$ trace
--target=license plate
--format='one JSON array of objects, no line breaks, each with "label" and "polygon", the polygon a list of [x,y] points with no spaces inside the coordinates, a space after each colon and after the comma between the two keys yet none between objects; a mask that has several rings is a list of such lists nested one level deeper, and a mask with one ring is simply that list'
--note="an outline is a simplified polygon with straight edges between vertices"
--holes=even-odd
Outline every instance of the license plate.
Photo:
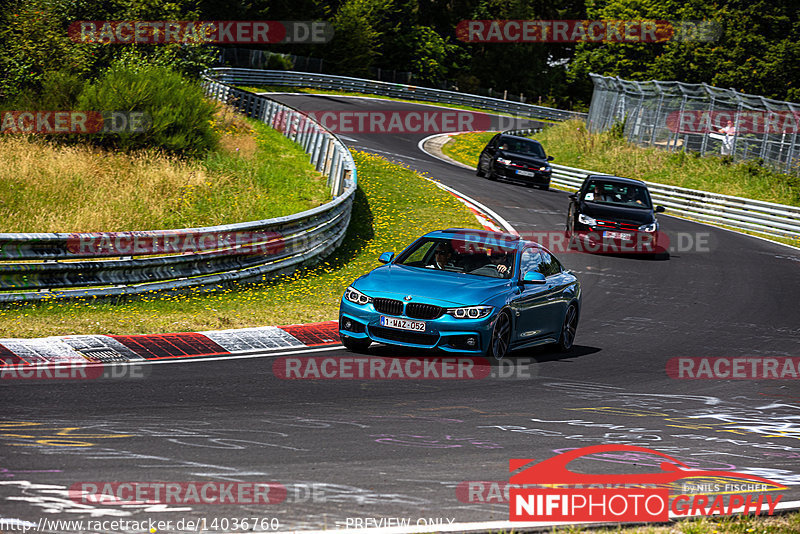
[{"label": "license plate", "polygon": [[416,321],[405,319],[392,317],[380,316],[380,325],[385,327],[410,331],[423,332],[426,330],[426,323],[423,321]]},{"label": "license plate", "polygon": [[632,234],[628,233],[617,232],[611,231],[603,231],[603,237],[612,238],[612,239],[631,240],[632,238]]},{"label": "license plate", "polygon": [[516,170],[516,174],[520,175],[521,176],[531,177],[535,176],[535,173],[530,171],[520,170]]}]

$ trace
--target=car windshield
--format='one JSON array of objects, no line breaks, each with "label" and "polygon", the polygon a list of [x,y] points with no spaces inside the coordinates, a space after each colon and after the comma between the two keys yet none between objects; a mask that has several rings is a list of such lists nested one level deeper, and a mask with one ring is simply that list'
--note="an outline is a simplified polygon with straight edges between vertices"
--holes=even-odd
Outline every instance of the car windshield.
[{"label": "car windshield", "polygon": [[496,278],[510,278],[513,271],[515,253],[514,249],[501,246],[497,244],[485,244],[457,238],[451,239],[439,239],[427,238],[419,241],[410,248],[402,253],[395,263],[402,265],[428,269],[462,273],[472,275]]},{"label": "car windshield", "polygon": [[634,184],[621,183],[617,182],[592,181],[587,186],[583,195],[583,200],[600,204],[616,205],[635,208],[652,209],[651,201],[646,187]]},{"label": "car windshield", "polygon": [[535,157],[544,159],[546,156],[542,147],[538,142],[521,139],[513,139],[503,138],[500,142],[500,149],[503,150],[520,154],[533,156]]}]

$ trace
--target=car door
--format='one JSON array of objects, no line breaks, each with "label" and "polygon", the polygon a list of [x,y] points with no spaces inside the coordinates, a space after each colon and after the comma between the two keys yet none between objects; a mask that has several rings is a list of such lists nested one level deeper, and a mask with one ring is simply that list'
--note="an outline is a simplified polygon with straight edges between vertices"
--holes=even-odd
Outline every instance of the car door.
[{"label": "car door", "polygon": [[[549,337],[553,335],[552,315],[554,284],[555,280],[545,280],[544,284],[519,284],[520,293],[513,299],[510,306],[515,316],[515,325],[516,341],[521,344],[544,337]],[[534,246],[524,248],[520,255],[520,263],[519,280],[521,281],[527,272],[542,272],[542,252],[546,252],[540,247]]]},{"label": "car door", "polygon": [[573,285],[573,277],[562,268],[561,264],[547,251],[543,250],[539,253],[541,260],[539,264],[540,271],[546,278],[546,286],[545,303],[546,315],[543,319],[546,325],[546,330],[557,337],[560,333],[567,306],[575,296],[575,289]]}]

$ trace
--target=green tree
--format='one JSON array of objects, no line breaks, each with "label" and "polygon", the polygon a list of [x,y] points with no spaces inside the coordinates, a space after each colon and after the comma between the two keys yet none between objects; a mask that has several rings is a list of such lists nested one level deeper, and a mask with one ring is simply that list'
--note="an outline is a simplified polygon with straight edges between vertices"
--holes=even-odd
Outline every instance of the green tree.
[{"label": "green tree", "polygon": [[66,31],[69,14],[69,5],[67,1],[37,0],[21,0],[14,2],[4,2],[0,13],[0,100],[19,99],[22,95],[29,96],[39,92],[45,79],[58,71],[80,77],[87,75],[93,66],[97,45],[79,46],[71,41]]},{"label": "green tree", "polygon": [[332,23],[334,27],[334,37],[326,48],[328,52],[326,58],[336,66],[338,72],[353,76],[368,76],[375,60],[381,54],[381,38],[382,34],[379,28],[381,20],[393,9],[392,0],[347,0],[340,5],[333,18]]},{"label": "green tree", "polygon": [[587,13],[590,18],[617,19],[707,20],[716,22],[721,30],[719,38],[711,42],[687,41],[671,41],[661,44],[622,44],[618,43],[580,44],[570,65],[569,81],[582,85],[587,99],[590,95],[589,72],[635,80],[656,79],[708,84],[779,99],[800,100],[800,16],[794,0],[722,0],[709,4],[699,0],[601,0],[587,2]]}]

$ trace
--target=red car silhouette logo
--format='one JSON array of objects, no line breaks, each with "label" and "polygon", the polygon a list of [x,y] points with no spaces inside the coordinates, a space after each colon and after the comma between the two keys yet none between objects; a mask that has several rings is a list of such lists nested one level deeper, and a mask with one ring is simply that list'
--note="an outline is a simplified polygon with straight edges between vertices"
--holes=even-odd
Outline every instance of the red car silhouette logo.
[{"label": "red car silhouette logo", "polygon": [[[638,446],[613,444],[589,446],[562,453],[554,457],[540,462],[510,477],[510,483],[522,485],[539,484],[667,484],[686,478],[711,477],[737,478],[770,485],[777,488],[782,486],[760,476],[738,473],[731,471],[694,469],[664,453]],[[660,464],[661,473],[623,474],[593,474],[577,473],[567,469],[567,464],[579,458],[597,453],[611,451],[626,451],[644,453],[660,456],[666,460]],[[516,466],[516,462],[512,460],[512,471]]]}]

